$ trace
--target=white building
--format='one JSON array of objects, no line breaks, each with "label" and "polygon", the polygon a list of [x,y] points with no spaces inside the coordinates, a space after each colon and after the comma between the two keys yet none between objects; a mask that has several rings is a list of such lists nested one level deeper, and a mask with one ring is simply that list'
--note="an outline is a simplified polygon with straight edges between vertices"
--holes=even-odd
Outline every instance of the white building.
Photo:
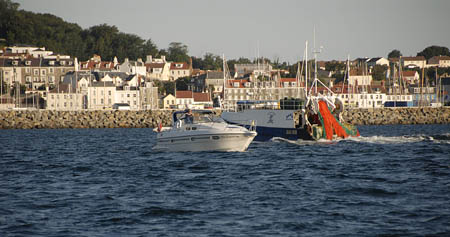
[{"label": "white building", "polygon": [[148,55],[145,64],[147,73],[147,77],[153,80],[157,79],[155,80],[167,81],[171,80],[170,75],[170,63],[166,61],[166,60],[165,56],[161,56],[161,58],[154,58],[150,55]]},{"label": "white building", "polygon": [[122,88],[118,88],[115,92],[115,101],[114,103],[126,104],[130,105],[130,109],[133,110],[137,110],[141,109],[140,90],[135,87],[125,86]]},{"label": "white building", "polygon": [[144,63],[140,58],[136,61],[129,61],[129,59],[127,57],[124,62],[118,66],[118,70],[121,72],[124,72],[130,74],[137,74],[142,76],[146,76],[146,67]]},{"label": "white building", "polygon": [[111,109],[113,104],[116,103],[116,87],[112,82],[108,82],[104,81],[106,82],[91,82],[88,88],[88,106],[87,104],[88,109],[92,110],[96,110]]},{"label": "white building", "polygon": [[69,84],[60,84],[59,87],[52,90],[47,93],[46,109],[49,110],[72,111],[81,110],[83,109],[83,96],[81,93],[77,93],[73,90]]}]

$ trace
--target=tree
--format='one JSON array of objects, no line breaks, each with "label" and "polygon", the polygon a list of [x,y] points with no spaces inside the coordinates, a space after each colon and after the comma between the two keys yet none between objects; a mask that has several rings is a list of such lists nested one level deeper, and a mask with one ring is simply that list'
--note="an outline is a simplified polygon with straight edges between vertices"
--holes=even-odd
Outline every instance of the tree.
[{"label": "tree", "polygon": [[192,84],[192,78],[190,77],[180,77],[182,78],[178,78],[175,83],[176,85],[176,89],[181,91],[185,91],[190,89],[190,85]]},{"label": "tree", "polygon": [[158,50],[157,46],[153,43],[151,39],[149,39],[143,44],[142,49],[142,53],[141,58],[146,58],[147,55],[152,55],[156,56],[158,54]]},{"label": "tree", "polygon": [[201,69],[206,70],[218,70],[222,68],[223,66],[223,61],[221,57],[217,55],[213,55],[212,53],[206,53],[204,56],[203,60],[203,64]]},{"label": "tree", "polygon": [[447,47],[437,46],[429,46],[422,51],[418,53],[417,52],[417,56],[424,56],[427,60],[435,56],[450,56],[450,52],[448,48]]},{"label": "tree", "polygon": [[335,72],[345,70],[346,66],[345,64],[337,61],[330,61],[325,63],[325,69],[326,71],[330,71]]},{"label": "tree", "polygon": [[386,79],[386,75],[388,68],[388,66],[386,65],[375,65],[372,70],[372,76],[375,81],[381,81]]},{"label": "tree", "polygon": [[392,50],[388,55],[388,58],[400,58],[402,55],[400,51],[396,49]]},{"label": "tree", "polygon": [[167,50],[168,54],[167,57],[168,61],[179,62],[188,62],[190,61],[190,57],[188,55],[188,47],[185,45],[179,42],[172,42],[169,44],[169,48]]},{"label": "tree", "polygon": [[175,82],[171,81],[166,81],[168,82],[163,82],[162,91],[163,95],[164,93],[167,94],[171,94],[175,96]]}]

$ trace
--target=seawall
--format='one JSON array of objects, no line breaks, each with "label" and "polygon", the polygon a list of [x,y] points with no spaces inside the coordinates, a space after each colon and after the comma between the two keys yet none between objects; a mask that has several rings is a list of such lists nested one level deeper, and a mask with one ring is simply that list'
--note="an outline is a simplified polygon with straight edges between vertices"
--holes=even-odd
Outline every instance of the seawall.
[{"label": "seawall", "polygon": [[380,125],[403,124],[450,124],[450,107],[420,107],[415,108],[391,108],[357,109],[345,110],[343,116],[349,123],[356,125]]},{"label": "seawall", "polygon": [[[155,128],[161,121],[164,126],[171,126],[171,115],[173,111],[169,110],[136,111],[64,111],[37,110],[33,111],[0,111],[0,129],[40,129],[47,128],[51,129],[66,128]],[[355,109],[345,111],[343,115],[347,122],[357,125],[377,125],[400,124],[450,124],[450,107],[442,107],[436,108],[427,107],[423,108],[394,108],[372,109]]]}]

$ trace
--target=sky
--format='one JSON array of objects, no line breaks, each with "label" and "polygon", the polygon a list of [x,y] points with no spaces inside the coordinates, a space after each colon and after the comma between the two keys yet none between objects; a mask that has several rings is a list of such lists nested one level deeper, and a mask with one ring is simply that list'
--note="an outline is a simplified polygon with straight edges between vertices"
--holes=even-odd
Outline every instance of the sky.
[{"label": "sky", "polygon": [[121,32],[137,35],[146,40],[151,39],[159,49],[168,48],[169,42],[180,42],[188,46],[190,56],[202,57],[206,52],[224,56],[228,59],[264,57],[292,63],[303,59],[306,41],[309,41],[308,54],[311,55],[315,41],[316,49],[323,47],[318,56],[318,60],[345,60],[349,54],[350,59],[361,57],[385,57],[394,49],[399,49],[404,56],[414,56],[428,46],[436,45],[450,48],[450,0],[306,0],[166,0],[130,0],[126,1],[92,0],[11,0],[20,4],[20,9],[40,13],[49,13],[60,17],[66,21],[80,25],[84,29],[101,24],[116,25]]}]

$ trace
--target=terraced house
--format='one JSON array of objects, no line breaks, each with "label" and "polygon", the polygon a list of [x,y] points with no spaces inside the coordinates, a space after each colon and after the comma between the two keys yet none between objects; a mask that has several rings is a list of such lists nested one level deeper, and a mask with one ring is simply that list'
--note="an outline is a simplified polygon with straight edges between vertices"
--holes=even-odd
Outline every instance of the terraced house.
[{"label": "terraced house", "polygon": [[12,86],[16,83],[20,83],[30,89],[35,89],[49,87],[53,87],[62,81],[66,73],[74,71],[77,66],[76,60],[72,59],[68,56],[56,56],[48,58],[34,58],[30,56],[21,55],[21,56],[10,58],[0,58],[0,71],[1,71],[3,80],[7,85]]}]

